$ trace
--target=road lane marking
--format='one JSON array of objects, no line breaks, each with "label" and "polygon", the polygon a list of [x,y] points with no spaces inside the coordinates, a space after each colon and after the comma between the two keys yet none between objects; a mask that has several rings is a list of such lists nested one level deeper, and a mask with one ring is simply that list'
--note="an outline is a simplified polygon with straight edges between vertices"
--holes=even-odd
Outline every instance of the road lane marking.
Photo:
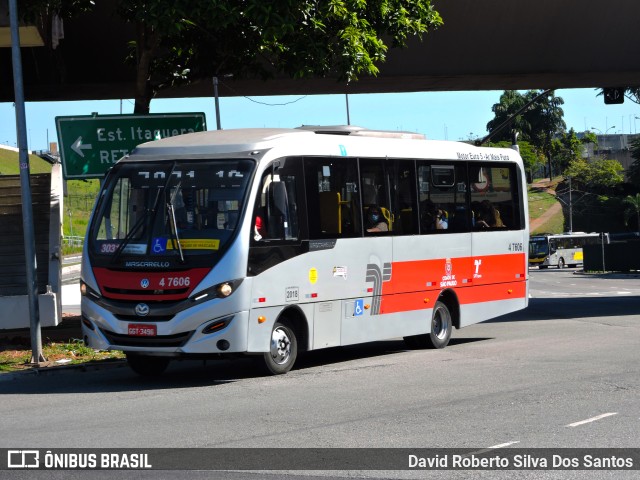
[{"label": "road lane marking", "polygon": [[573,423],[566,425],[566,427],[574,427],[593,422],[610,416],[617,415],[617,412],[610,412],[584,420]]},{"label": "road lane marking", "polygon": [[496,445],[480,450],[472,452],[466,455],[463,455],[466,457],[474,455],[479,455],[493,450],[507,447],[514,444],[520,443],[520,441],[510,441],[512,442],[508,442]]}]

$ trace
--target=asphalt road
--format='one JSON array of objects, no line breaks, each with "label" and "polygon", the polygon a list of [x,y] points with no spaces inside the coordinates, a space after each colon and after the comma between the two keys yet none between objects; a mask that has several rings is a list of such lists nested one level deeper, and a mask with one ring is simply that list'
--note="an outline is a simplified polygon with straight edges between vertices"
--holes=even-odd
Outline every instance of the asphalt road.
[{"label": "asphalt road", "polygon": [[[576,275],[573,270],[531,270],[529,309],[457,331],[445,350],[407,350],[401,340],[312,352],[300,358],[296,369],[281,377],[259,377],[250,359],[218,362],[177,362],[159,379],[140,378],[124,367],[20,377],[0,382],[0,448],[155,447],[318,447],[469,448],[640,448],[640,379],[638,363],[640,348],[640,277]],[[341,472],[293,472],[286,478],[335,477],[420,478],[469,478],[471,472],[345,471]],[[472,472],[477,478],[635,478],[634,472],[541,472],[484,472]],[[224,478],[239,479],[283,477],[284,473],[225,472],[214,477],[211,472],[183,472],[179,478]],[[108,472],[93,472],[90,478],[108,478]],[[135,478],[148,478],[142,472]],[[85,478],[66,475],[59,478]]]}]

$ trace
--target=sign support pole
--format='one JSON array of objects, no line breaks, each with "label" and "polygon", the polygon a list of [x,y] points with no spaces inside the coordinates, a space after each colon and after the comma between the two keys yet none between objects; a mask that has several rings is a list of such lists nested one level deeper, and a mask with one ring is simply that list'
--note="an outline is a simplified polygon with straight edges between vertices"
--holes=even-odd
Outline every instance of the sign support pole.
[{"label": "sign support pole", "polygon": [[29,305],[32,354],[31,363],[38,363],[45,360],[42,351],[42,345],[37,286],[37,266],[35,250],[35,241],[30,180],[30,175],[26,127],[26,120],[19,33],[17,9],[17,0],[9,0],[9,6],[12,48],[12,59],[15,100],[17,140],[19,151],[19,167],[21,183],[22,210],[24,222],[23,226],[25,249],[26,271]]}]

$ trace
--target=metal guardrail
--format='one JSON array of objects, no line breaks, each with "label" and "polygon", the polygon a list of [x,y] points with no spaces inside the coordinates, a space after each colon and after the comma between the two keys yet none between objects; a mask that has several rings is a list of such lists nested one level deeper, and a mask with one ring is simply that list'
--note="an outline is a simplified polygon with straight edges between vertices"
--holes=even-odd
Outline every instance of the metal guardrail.
[{"label": "metal guardrail", "polygon": [[75,247],[79,247],[83,246],[84,237],[80,236],[65,236],[63,239],[63,243],[68,246]]}]

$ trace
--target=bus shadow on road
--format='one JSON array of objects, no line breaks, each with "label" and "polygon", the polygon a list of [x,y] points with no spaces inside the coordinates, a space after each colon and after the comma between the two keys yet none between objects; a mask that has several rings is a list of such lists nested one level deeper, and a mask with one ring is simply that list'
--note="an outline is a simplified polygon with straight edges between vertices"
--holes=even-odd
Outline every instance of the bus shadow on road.
[{"label": "bus shadow on road", "polygon": [[[258,364],[259,357],[240,357],[240,358],[217,360],[175,360],[163,375],[155,377],[140,377],[122,363],[105,368],[48,371],[35,375],[20,375],[9,381],[1,382],[3,393],[9,395],[37,393],[61,394],[154,391],[215,387],[253,378],[276,378],[265,374]],[[402,339],[393,339],[343,347],[337,347],[301,353],[290,375],[310,373],[318,374],[317,368],[328,367],[332,370],[367,368],[360,363],[354,364],[349,362],[376,358],[382,360],[385,356],[411,352]],[[490,340],[490,338],[454,338],[450,340],[449,348],[468,343]],[[438,350],[431,350],[432,354],[437,354]]]},{"label": "bus shadow on road", "polygon": [[552,320],[599,317],[640,315],[640,297],[631,296],[607,296],[548,298],[530,298],[528,308],[490,320],[484,323],[493,323],[540,320]]}]

